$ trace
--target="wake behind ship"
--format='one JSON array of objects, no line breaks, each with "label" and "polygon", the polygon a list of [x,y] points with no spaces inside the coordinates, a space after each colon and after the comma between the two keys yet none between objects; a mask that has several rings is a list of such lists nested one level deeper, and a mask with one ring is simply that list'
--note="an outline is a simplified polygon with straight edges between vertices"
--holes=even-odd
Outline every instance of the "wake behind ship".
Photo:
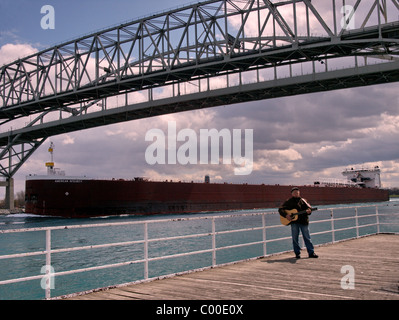
[{"label": "wake behind ship", "polygon": [[[203,183],[188,182],[156,181],[149,181],[143,178],[102,180],[83,177],[70,177],[55,169],[52,157],[53,153],[52,143],[49,149],[51,156],[51,161],[46,163],[48,171],[47,176],[29,175],[26,180],[26,198],[25,209],[27,213],[75,218],[129,214],[138,215],[171,214],[192,213],[196,212],[274,208],[279,206],[288,196],[292,186],[274,185],[229,184],[225,183],[210,183],[208,175]],[[389,201],[389,195],[387,190],[380,189],[380,169],[376,167],[372,169],[346,170],[342,173],[348,178],[348,183],[343,184],[315,182],[314,186],[301,186],[301,194],[313,205],[321,205],[366,202]]]}]

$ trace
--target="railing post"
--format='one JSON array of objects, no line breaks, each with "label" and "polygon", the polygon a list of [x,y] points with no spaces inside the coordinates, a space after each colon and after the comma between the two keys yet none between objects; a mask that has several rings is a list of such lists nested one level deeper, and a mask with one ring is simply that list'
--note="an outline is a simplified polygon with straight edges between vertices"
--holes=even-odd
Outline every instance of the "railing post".
[{"label": "railing post", "polygon": [[331,218],[331,223],[332,239],[332,243],[335,243],[335,233],[334,218],[334,213],[332,208],[331,210],[331,214],[330,212]]},{"label": "railing post", "polygon": [[265,217],[265,213],[263,213],[262,216],[262,229],[263,245],[263,255],[265,258],[267,254],[267,250],[266,235],[266,226]]},{"label": "railing post", "polygon": [[216,218],[212,217],[212,267],[215,267],[216,265],[216,232],[215,223],[215,219]]},{"label": "railing post", "polygon": [[51,275],[51,270],[52,272],[51,263],[51,230],[47,228],[46,233],[46,265],[45,270],[46,274],[45,279],[45,298],[50,300],[51,296],[51,280],[52,282]]},{"label": "railing post", "polygon": [[144,224],[144,262],[144,279],[148,279],[149,274],[148,269],[148,224],[146,221]]},{"label": "railing post", "polygon": [[376,216],[377,230],[377,234],[381,233],[380,232],[380,228],[379,217],[379,212],[377,204],[376,206]]},{"label": "railing post", "polygon": [[356,206],[355,211],[355,216],[356,232],[356,237],[359,238],[359,231],[358,216],[358,209]]}]

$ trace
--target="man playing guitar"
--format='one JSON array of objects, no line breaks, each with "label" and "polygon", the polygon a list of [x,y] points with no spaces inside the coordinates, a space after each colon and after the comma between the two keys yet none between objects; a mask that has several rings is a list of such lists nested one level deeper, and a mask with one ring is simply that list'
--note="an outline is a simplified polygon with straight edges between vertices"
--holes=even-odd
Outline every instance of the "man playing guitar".
[{"label": "man playing guitar", "polygon": [[[293,243],[293,248],[297,259],[301,258],[300,257],[299,232],[301,231],[309,257],[310,258],[318,258],[314,251],[314,247],[311,241],[311,239],[308,226],[309,222],[309,217],[313,209],[306,200],[300,197],[300,192],[299,188],[295,187],[291,190],[292,197],[287,200],[283,203],[279,209],[279,213],[284,219],[281,220],[288,220],[288,222],[283,224],[291,224],[291,232]],[[295,216],[295,217],[291,215],[291,212],[303,213]]]}]

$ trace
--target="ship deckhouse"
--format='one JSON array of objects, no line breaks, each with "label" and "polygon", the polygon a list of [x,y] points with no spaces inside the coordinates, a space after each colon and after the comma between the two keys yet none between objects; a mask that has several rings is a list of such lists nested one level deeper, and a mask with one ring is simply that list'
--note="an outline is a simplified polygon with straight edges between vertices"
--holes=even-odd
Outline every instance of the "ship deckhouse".
[{"label": "ship deckhouse", "polygon": [[366,168],[356,169],[352,168],[348,169],[345,169],[342,173],[348,180],[364,188],[381,188],[380,169],[377,165],[373,168]]}]

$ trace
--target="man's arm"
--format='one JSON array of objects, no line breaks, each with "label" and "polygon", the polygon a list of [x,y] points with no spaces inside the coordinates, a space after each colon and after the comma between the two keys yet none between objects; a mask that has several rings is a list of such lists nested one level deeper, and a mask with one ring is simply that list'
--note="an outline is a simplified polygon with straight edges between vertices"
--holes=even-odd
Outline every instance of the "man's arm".
[{"label": "man's arm", "polygon": [[305,211],[306,209],[307,214],[310,215],[312,211],[311,209],[311,205],[305,200],[307,199],[301,198],[304,208]]},{"label": "man's arm", "polygon": [[279,214],[285,218],[286,218],[287,214],[286,214],[285,210],[288,210],[288,200],[286,201],[280,206],[278,210]]}]

